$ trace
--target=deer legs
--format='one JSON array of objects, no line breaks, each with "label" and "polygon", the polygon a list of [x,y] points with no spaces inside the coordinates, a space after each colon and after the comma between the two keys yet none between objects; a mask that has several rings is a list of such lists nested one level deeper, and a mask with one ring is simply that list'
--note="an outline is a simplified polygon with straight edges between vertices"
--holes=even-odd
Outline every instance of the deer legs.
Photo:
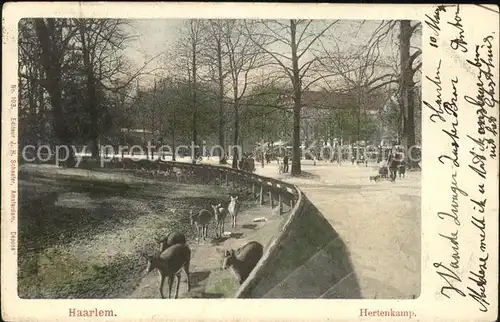
[{"label": "deer legs", "polygon": [[162,272],[161,274],[160,290],[160,293],[162,299],[164,299],[165,298],[163,293],[163,289],[165,278],[166,277]]},{"label": "deer legs", "polygon": [[[168,299],[172,298],[172,290],[174,278],[175,275],[176,282],[176,286],[174,298],[177,299],[178,297],[179,292],[181,275],[180,272],[179,272],[172,276],[168,276],[168,282],[167,280],[168,286]],[[165,297],[163,292],[163,288],[165,280],[167,277],[163,275],[161,277],[160,287],[160,291],[161,297],[163,300]],[[188,291],[190,291],[189,273],[186,273],[188,280],[187,282],[188,286]]]}]

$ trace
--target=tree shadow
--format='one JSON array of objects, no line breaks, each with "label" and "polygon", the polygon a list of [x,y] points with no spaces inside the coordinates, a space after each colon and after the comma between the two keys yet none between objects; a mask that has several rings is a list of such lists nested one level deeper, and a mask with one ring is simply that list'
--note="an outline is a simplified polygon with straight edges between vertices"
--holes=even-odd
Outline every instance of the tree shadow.
[{"label": "tree shadow", "polygon": [[230,237],[231,238],[239,239],[245,234],[243,233],[232,233]]},{"label": "tree shadow", "polygon": [[319,180],[321,177],[319,175],[309,172],[305,171],[301,171],[301,174],[296,177],[307,179],[314,180]]},{"label": "tree shadow", "polygon": [[224,237],[215,238],[211,239],[210,244],[216,246],[218,246],[227,240],[231,238],[227,236],[222,236]]},{"label": "tree shadow", "polygon": [[210,271],[198,271],[190,273],[190,281],[191,287],[195,287],[197,286],[203,281],[209,277],[210,273]]},{"label": "tree shadow", "polygon": [[359,282],[356,275],[347,246],[329,222],[321,213],[304,195],[303,204],[300,211],[284,232],[278,248],[255,273],[255,277],[246,284],[245,288],[239,290],[238,298],[327,298],[360,299],[361,293]]},{"label": "tree shadow", "polygon": [[[41,249],[54,245],[67,243],[75,239],[84,238],[107,231],[144,215],[144,211],[124,211],[131,201],[138,202],[145,211],[160,213],[170,206],[157,200],[164,199],[164,194],[170,191],[169,186],[158,186],[150,184],[101,181],[90,178],[60,179],[56,180],[50,177],[24,174],[23,180],[28,180],[29,185],[19,181],[19,202],[18,206],[19,218],[18,222],[19,234],[19,246],[21,254],[24,248],[33,249]],[[186,218],[187,223],[190,218]]]},{"label": "tree shadow", "polygon": [[256,224],[243,224],[241,227],[245,229],[255,230],[257,226]]},{"label": "tree shadow", "polygon": [[218,246],[223,243],[227,240],[232,238],[236,239],[240,239],[244,234],[245,233],[231,233],[231,236],[223,236],[218,238],[214,238],[210,240],[211,245]]},{"label": "tree shadow", "polygon": [[189,298],[223,298],[224,296],[224,294],[220,293],[213,293],[202,292],[195,294]]}]

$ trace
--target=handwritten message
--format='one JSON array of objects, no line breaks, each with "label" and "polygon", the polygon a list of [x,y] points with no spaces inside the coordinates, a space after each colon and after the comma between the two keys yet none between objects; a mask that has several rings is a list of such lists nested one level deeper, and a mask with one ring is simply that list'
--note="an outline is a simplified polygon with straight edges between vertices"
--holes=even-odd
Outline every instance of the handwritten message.
[{"label": "handwritten message", "polygon": [[[499,76],[495,74],[498,58],[494,54],[493,46],[499,42],[494,32],[484,32],[479,41],[477,36],[469,37],[466,26],[469,22],[461,18],[461,7],[457,5],[442,5],[436,7],[434,11],[426,15],[425,25],[429,30],[429,37],[423,41],[428,43],[430,50],[436,50],[436,57],[433,68],[427,68],[423,80],[427,93],[432,93],[423,102],[423,108],[427,109],[429,122],[440,130],[447,143],[437,157],[438,165],[444,168],[436,170],[449,172],[448,190],[441,195],[448,206],[435,214],[439,227],[438,238],[448,251],[442,253],[441,257],[433,260],[433,268],[440,281],[439,294],[447,299],[462,298],[474,302],[480,312],[488,312],[491,297],[495,295],[495,287],[488,289],[488,267],[495,264],[489,262],[489,236],[486,231],[490,221],[487,217],[489,201],[487,195],[489,187],[486,179],[490,176],[496,177],[497,173],[490,173],[490,167],[497,163],[498,111],[498,98],[495,81]],[[467,245],[468,251],[464,251],[463,240],[473,241]],[[475,86],[470,86],[470,74],[474,77]],[[475,120],[463,115],[469,115],[475,110]],[[442,55],[443,52],[451,52],[451,55]],[[468,75],[464,78],[464,69]],[[458,68],[449,68],[454,65]]]}]

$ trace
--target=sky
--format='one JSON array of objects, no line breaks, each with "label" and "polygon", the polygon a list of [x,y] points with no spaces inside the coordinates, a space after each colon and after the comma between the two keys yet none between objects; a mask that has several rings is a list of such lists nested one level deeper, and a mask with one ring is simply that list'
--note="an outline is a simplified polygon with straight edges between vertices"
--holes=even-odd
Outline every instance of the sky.
[{"label": "sky", "polygon": [[[135,70],[139,69],[148,60],[159,55],[156,59],[148,64],[144,71],[153,71],[155,74],[159,72],[168,74],[169,72],[165,67],[166,54],[174,48],[176,42],[181,35],[183,25],[187,20],[173,19],[142,19],[140,20],[131,20],[129,33],[134,36],[125,52]],[[342,20],[335,25],[329,32],[326,37],[335,37],[339,42],[342,50],[348,52],[354,48],[366,44],[373,32],[381,21],[366,21],[360,29],[358,28],[360,21],[354,21]],[[146,86],[152,82],[154,76],[150,75],[142,77],[141,82]],[[385,49],[384,54],[387,56],[392,55],[395,47],[388,44]],[[276,47],[277,51],[284,52],[288,49],[284,46],[280,48]],[[420,47],[420,36],[415,41],[415,46]],[[317,29],[321,28],[322,24],[327,23],[327,21],[319,21]]]}]

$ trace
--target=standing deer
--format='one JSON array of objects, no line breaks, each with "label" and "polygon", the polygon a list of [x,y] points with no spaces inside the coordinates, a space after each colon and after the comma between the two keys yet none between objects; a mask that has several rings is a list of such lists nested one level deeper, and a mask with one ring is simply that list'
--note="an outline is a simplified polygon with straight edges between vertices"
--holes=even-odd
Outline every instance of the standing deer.
[{"label": "standing deer", "polygon": [[228,206],[228,211],[231,216],[232,220],[232,228],[234,228],[236,227],[237,217],[239,211],[240,205],[238,198],[238,196],[235,197],[231,196],[230,198],[230,202]]},{"label": "standing deer", "polygon": [[176,178],[177,182],[181,182],[182,181],[187,182],[187,172],[181,169],[177,168],[173,168],[173,172]]},{"label": "standing deer", "polygon": [[171,232],[165,237],[161,239],[157,239],[157,241],[160,245],[160,251],[162,252],[166,250],[168,248],[176,244],[184,244],[186,243],[186,239],[184,234],[178,232],[172,231],[174,232]]},{"label": "standing deer", "polygon": [[180,284],[180,278],[181,276],[180,271],[183,269],[186,275],[187,283],[187,291],[190,292],[190,286],[189,269],[191,254],[189,247],[184,244],[175,244],[158,255],[148,255],[144,254],[142,255],[148,259],[147,273],[149,273],[155,269],[158,269],[160,273],[160,292],[161,298],[165,298],[163,292],[163,287],[165,278],[168,278],[168,297],[170,300],[174,276],[177,278],[176,290],[174,298],[177,298]]},{"label": "standing deer", "polygon": [[219,251],[221,250],[217,249],[223,256],[223,261],[222,268],[225,269],[231,267],[239,282],[241,284],[246,280],[249,275],[263,255],[263,246],[259,243],[255,241],[251,241],[246,244],[235,251],[234,249]]},{"label": "standing deer", "polygon": [[224,230],[224,224],[226,216],[227,216],[228,210],[224,208],[221,204],[216,204],[218,205],[211,205],[214,211],[214,215],[216,224],[215,233],[216,238],[221,238],[223,234]]},{"label": "standing deer", "polygon": [[[199,213],[194,213],[192,209],[190,212],[190,217],[191,225],[195,225],[197,229],[198,235],[198,242],[201,238],[202,236],[204,241],[207,236],[208,238],[208,227],[213,218],[213,215],[209,210],[203,209],[198,212]],[[201,231],[201,236],[200,234]]]}]

